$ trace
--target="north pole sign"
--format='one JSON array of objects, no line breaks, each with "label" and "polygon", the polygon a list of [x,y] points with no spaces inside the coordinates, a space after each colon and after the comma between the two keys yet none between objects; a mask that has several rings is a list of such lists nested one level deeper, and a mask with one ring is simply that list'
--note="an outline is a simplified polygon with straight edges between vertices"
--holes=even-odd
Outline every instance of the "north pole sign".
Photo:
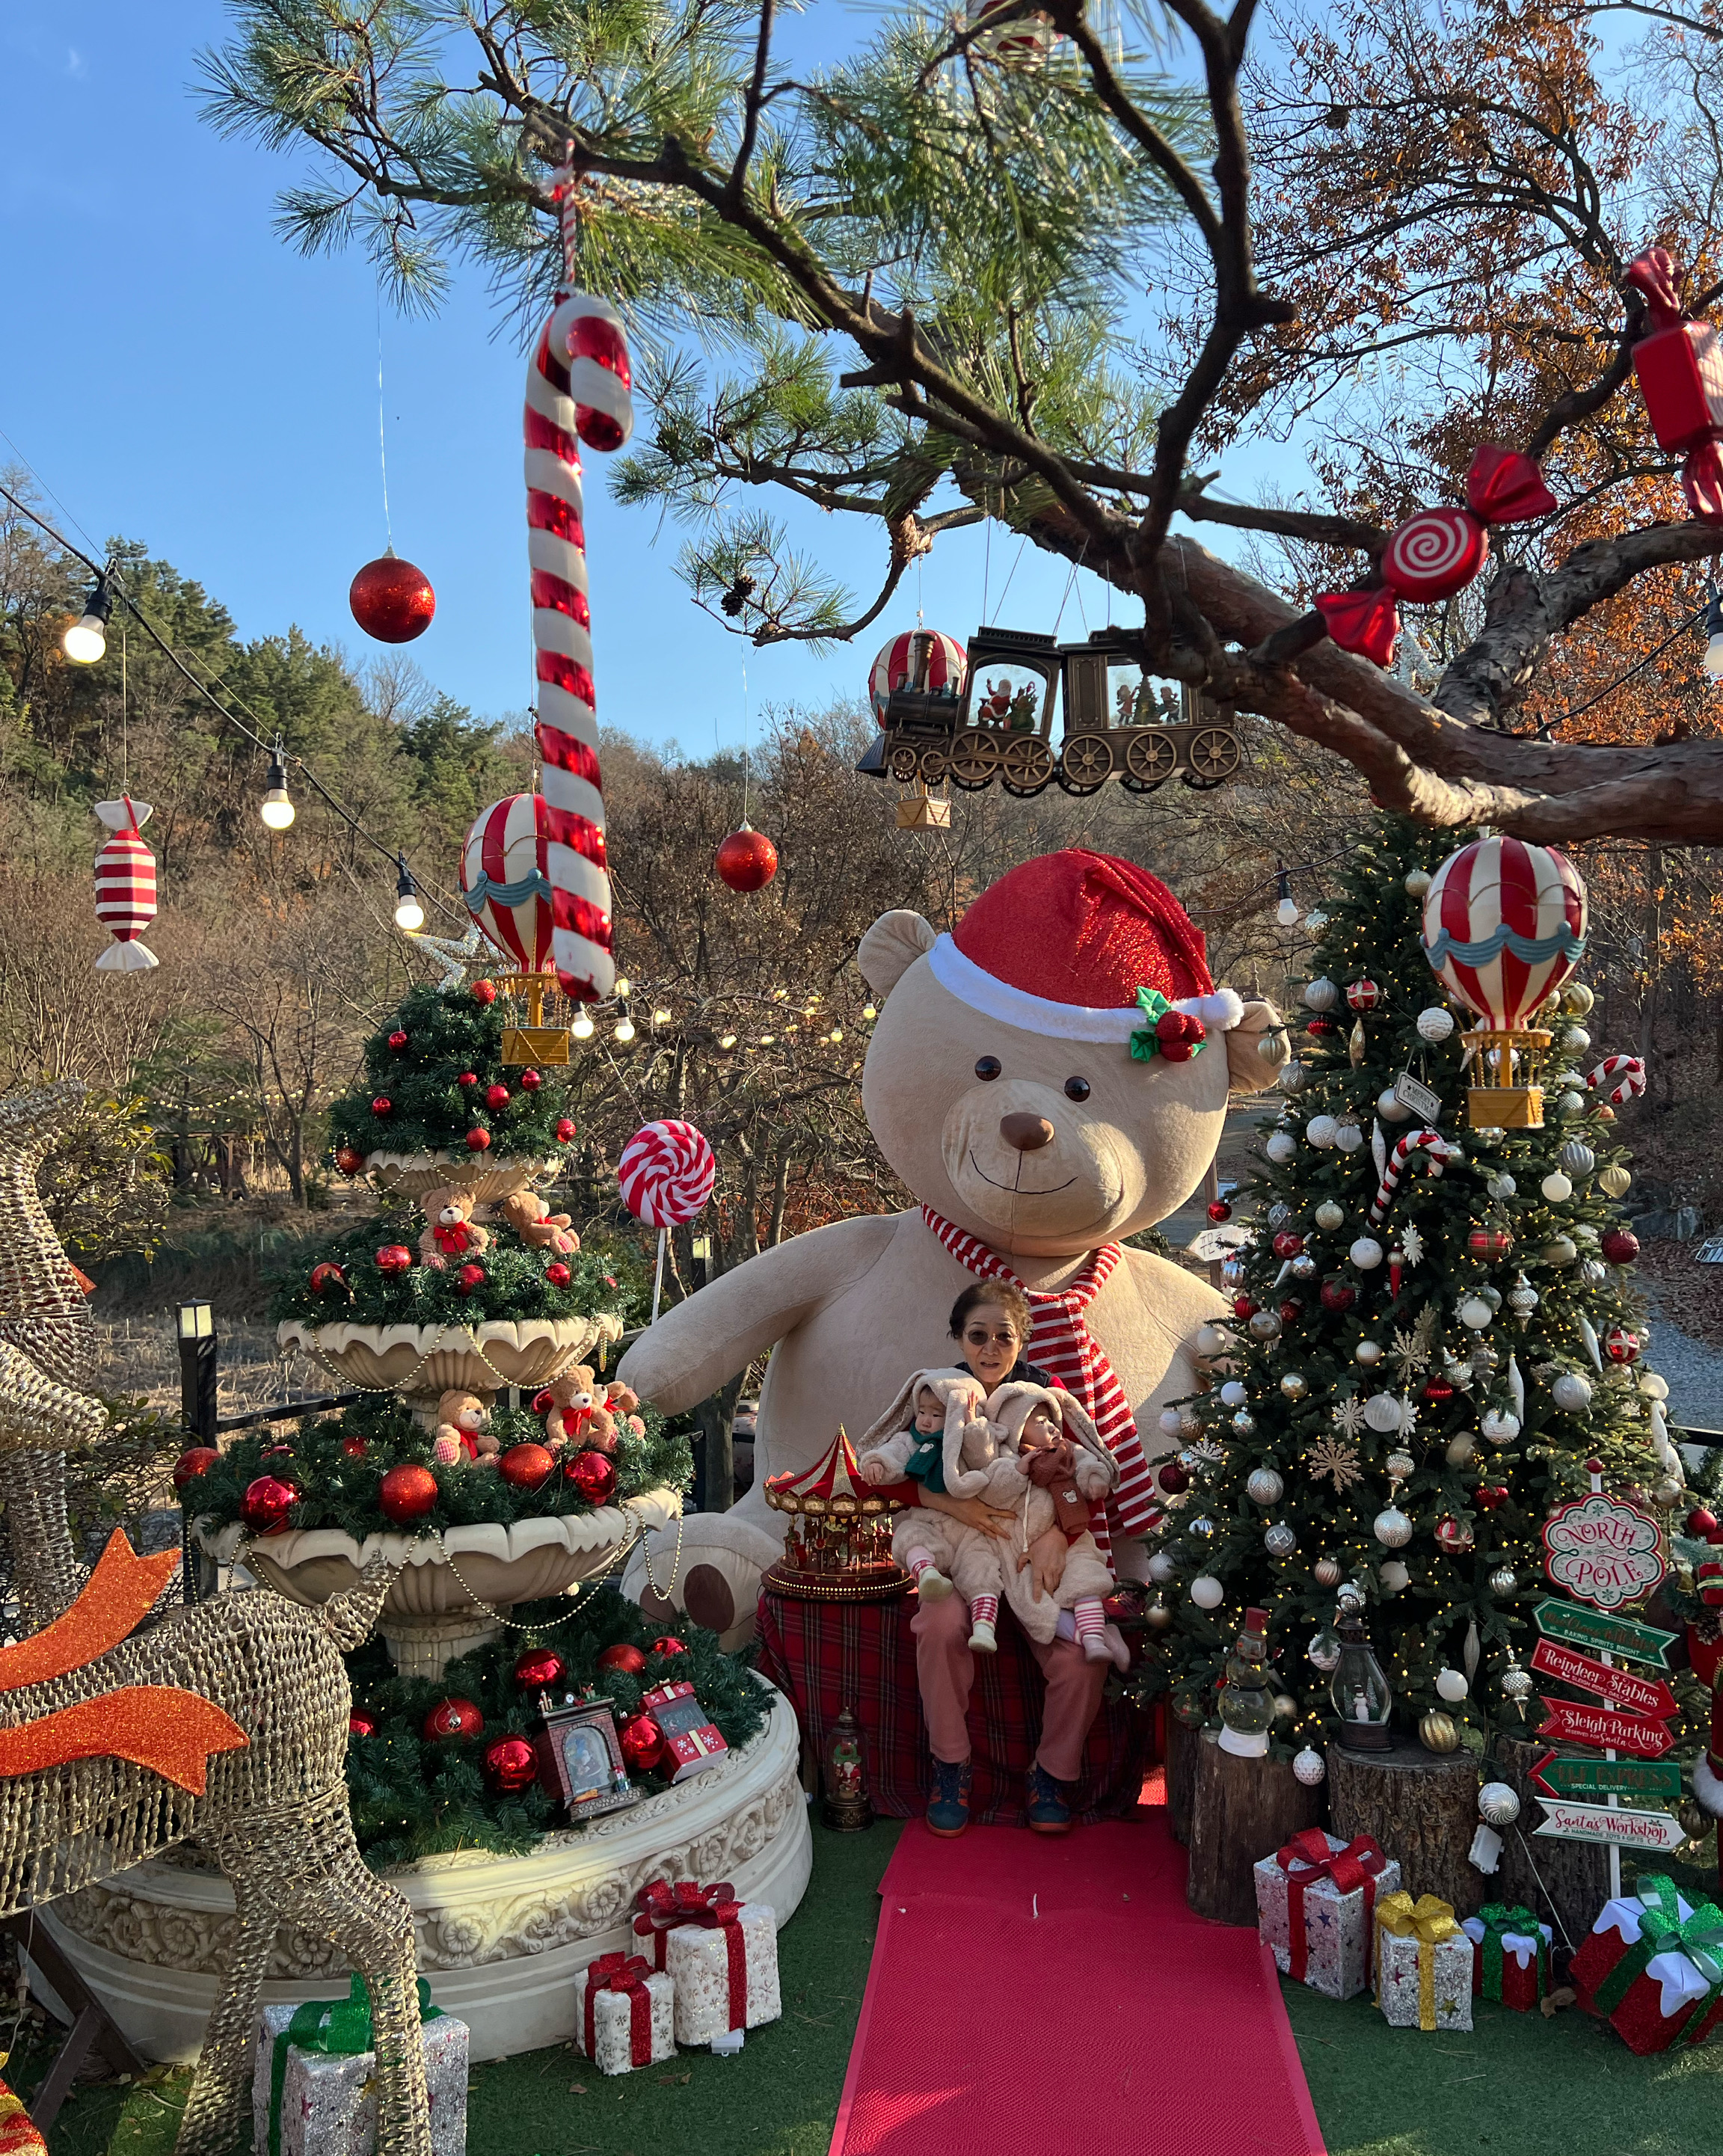
[{"label": "north pole sign", "polygon": [[1537,1674],[1554,1679],[1573,1688],[1593,1693],[1609,1706],[1646,1716],[1667,1718],[1675,1713],[1678,1703],[1666,1683],[1610,1666],[1548,1639],[1540,1639],[1530,1660],[1530,1668]]},{"label": "north pole sign", "polygon": [[1542,1531],[1548,1578],[1579,1599],[1609,1611],[1644,1599],[1660,1584],[1668,1573],[1659,1524],[1650,1515],[1627,1501],[1597,1490],[1558,1507],[1545,1521]]}]

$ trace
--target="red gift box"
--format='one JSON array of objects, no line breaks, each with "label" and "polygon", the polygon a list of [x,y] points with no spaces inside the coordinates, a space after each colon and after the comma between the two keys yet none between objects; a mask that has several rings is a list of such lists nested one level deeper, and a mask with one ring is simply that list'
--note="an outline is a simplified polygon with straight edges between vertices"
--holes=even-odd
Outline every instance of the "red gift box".
[{"label": "red gift box", "polygon": [[1705,2041],[1723,2015],[1723,1912],[1707,1902],[1693,1908],[1664,1875],[1641,1875],[1638,1898],[1609,1901],[1570,1964],[1570,1977],[1582,2009],[1607,2020],[1634,2053],[1643,2056]]},{"label": "red gift box", "polygon": [[727,1750],[726,1742],[697,1699],[692,1683],[675,1681],[644,1693],[642,1708],[651,1714],[663,1733],[667,1753],[676,1763],[668,1779],[677,1784],[715,1763]]},{"label": "red gift box", "polygon": [[1546,1989],[1551,1927],[1539,1924],[1531,1912],[1520,1905],[1485,1904],[1478,1916],[1463,1920],[1462,1928],[1474,1942],[1473,1994],[1493,1999],[1515,2010],[1528,2011],[1536,2007]]}]

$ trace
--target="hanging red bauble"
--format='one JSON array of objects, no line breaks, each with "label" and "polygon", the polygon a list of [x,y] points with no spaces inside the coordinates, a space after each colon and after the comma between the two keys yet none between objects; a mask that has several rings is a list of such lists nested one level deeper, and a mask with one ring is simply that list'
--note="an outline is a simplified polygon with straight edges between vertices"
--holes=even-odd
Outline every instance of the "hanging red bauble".
[{"label": "hanging red bauble", "polygon": [[543,1083],[541,1075],[535,1069],[528,1068],[520,1071],[519,1081],[522,1089],[530,1092],[538,1091]]},{"label": "hanging red bauble", "polygon": [[1626,1328],[1615,1327],[1605,1337],[1605,1348],[1611,1360],[1619,1363],[1629,1363],[1636,1360],[1640,1351],[1640,1343],[1637,1335]]},{"label": "hanging red bauble", "polygon": [[486,978],[482,978],[472,983],[469,991],[474,1000],[483,1007],[487,1007],[495,1001],[498,991],[494,983]]},{"label": "hanging red bauble", "polygon": [[1233,1298],[1233,1307],[1235,1317],[1241,1320],[1246,1320],[1254,1314],[1259,1306],[1249,1295],[1240,1294]]},{"label": "hanging red bauble", "polygon": [[464,1296],[470,1295],[485,1282],[486,1276],[484,1268],[476,1263],[470,1262],[462,1265],[458,1275],[458,1291]]},{"label": "hanging red bauble", "polygon": [[643,1712],[629,1718],[620,1727],[618,1739],[625,1763],[630,1773],[644,1773],[654,1768],[663,1755],[664,1742],[661,1729],[651,1714]]},{"label": "hanging red bauble", "polygon": [[1437,1521],[1433,1532],[1438,1548],[1451,1554],[1458,1554],[1471,1549],[1474,1540],[1473,1532],[1469,1526],[1453,1515],[1445,1515]]},{"label": "hanging red bauble", "polygon": [[358,1148],[350,1145],[343,1145],[336,1151],[336,1160],[338,1168],[345,1174],[351,1176],[359,1173],[363,1169],[364,1156]]},{"label": "hanging red bauble", "polygon": [[349,1722],[350,1734],[357,1737],[370,1737],[377,1734],[377,1724],[376,1719],[367,1712],[356,1707],[351,1711]]},{"label": "hanging red bauble", "polygon": [[300,1491],[292,1481],[269,1473],[255,1477],[246,1487],[240,1503],[240,1516],[244,1527],[253,1534],[262,1536],[282,1532],[287,1526],[290,1507],[300,1500]]},{"label": "hanging red bauble", "polygon": [[715,857],[717,874],[731,890],[741,893],[751,893],[762,888],[775,875],[779,863],[776,847],[769,838],[745,823],[722,841]]},{"label": "hanging red bauble", "polygon": [[531,1412],[541,1417],[546,1415],[556,1403],[556,1395],[551,1389],[546,1388],[535,1394],[531,1403]]},{"label": "hanging red bauble", "polygon": [[387,1116],[392,1111],[392,1102],[388,1096],[374,1096],[370,1104],[372,1114],[380,1117]]},{"label": "hanging red bauble", "polygon": [[477,1074],[469,1070],[459,1074],[457,1083],[464,1088],[476,1086],[479,1081]]},{"label": "hanging red bauble", "polygon": [[1623,1227],[1615,1227],[1606,1232],[1600,1241],[1603,1257],[1612,1264],[1624,1266],[1633,1263],[1639,1254],[1638,1239],[1631,1230]]},{"label": "hanging red bauble", "polygon": [[1208,1216],[1212,1222],[1221,1224],[1228,1221],[1232,1218],[1233,1208],[1229,1202],[1217,1199],[1208,1204],[1207,1209]]},{"label": "hanging red bauble", "polygon": [[685,1642],[675,1635],[661,1635],[652,1642],[648,1651],[651,1656],[672,1656],[686,1654],[689,1650]]},{"label": "hanging red bauble", "polygon": [[1336,1032],[1336,1022],[1326,1015],[1311,1016],[1306,1022],[1305,1029],[1308,1034],[1319,1039]]},{"label": "hanging red bauble", "polygon": [[1179,1495],[1188,1488],[1191,1480],[1189,1471],[1177,1460],[1163,1461],[1156,1471],[1156,1479],[1161,1490],[1168,1495]]},{"label": "hanging red bauble", "polygon": [[332,1261],[323,1261],[313,1267],[310,1277],[310,1291],[320,1296],[332,1287],[346,1286],[346,1275],[342,1266]]},{"label": "hanging red bauble", "polygon": [[1323,1309],[1331,1314],[1343,1315],[1353,1307],[1357,1299],[1357,1291],[1351,1284],[1338,1280],[1324,1282],[1319,1292],[1319,1300]]},{"label": "hanging red bauble", "polygon": [[535,1489],[540,1486],[551,1472],[555,1464],[553,1456],[547,1448],[533,1441],[514,1445],[500,1455],[498,1470],[505,1481],[520,1488]]},{"label": "hanging red bauble", "polygon": [[1510,1231],[1503,1228],[1477,1227],[1469,1231],[1468,1243],[1469,1250],[1475,1255],[1488,1258],[1504,1257],[1510,1252],[1514,1245],[1514,1238]]},{"label": "hanging red bauble", "polygon": [[1302,1306],[1299,1301],[1288,1298],[1279,1306],[1279,1314],[1283,1324],[1290,1324],[1295,1322],[1302,1314]]},{"label": "hanging red bauble", "polygon": [[1505,1486],[1480,1485],[1474,1494],[1474,1500],[1479,1509],[1486,1513],[1491,1513],[1509,1500],[1510,1491]]},{"label": "hanging red bauble", "polygon": [[357,624],[375,640],[401,644],[415,639],[428,628],[435,613],[435,595],[428,577],[414,565],[397,557],[392,548],[357,571],[350,588],[350,608]]},{"label": "hanging red bauble", "polygon": [[409,1269],[413,1262],[413,1252],[408,1246],[392,1245],[379,1247],[376,1254],[376,1262],[379,1270],[387,1275],[399,1275]]},{"label": "hanging red bauble", "polygon": [[386,1518],[403,1525],[426,1516],[436,1505],[438,1491],[435,1478],[428,1468],[416,1463],[401,1463],[386,1471],[379,1485],[378,1502]]},{"label": "hanging red bauble", "polygon": [[500,1082],[494,1083],[486,1090],[486,1104],[492,1111],[499,1111],[506,1106],[511,1097],[509,1088]]},{"label": "hanging red bauble", "polygon": [[1428,1380],[1423,1388],[1423,1399],[1433,1403],[1443,1403],[1453,1399],[1454,1389],[1451,1383],[1444,1378],[1433,1377]]},{"label": "hanging red bauble", "polygon": [[469,1740],[481,1734],[485,1726],[482,1714],[475,1703],[461,1697],[448,1697],[436,1703],[426,1715],[422,1727],[424,1737],[430,1741]]},{"label": "hanging red bauble", "polygon": [[556,1127],[555,1137],[557,1142],[566,1144],[572,1142],[577,1134],[577,1126],[572,1119],[564,1116],[559,1120]]},{"label": "hanging red bauble", "polygon": [[1696,1539],[1709,1537],[1719,1526],[1718,1517],[1707,1507],[1700,1506],[1690,1512],[1685,1523],[1688,1534]]},{"label": "hanging red bauble", "polygon": [[219,1461],[221,1455],[216,1448],[199,1445],[189,1448],[180,1455],[172,1470],[172,1480],[176,1491],[182,1491],[188,1482],[200,1476]]},{"label": "hanging red bauble", "polygon": [[1347,985],[1345,993],[1349,1007],[1359,1013],[1376,1009],[1381,997],[1381,990],[1377,983],[1368,978],[1362,978]]},{"label": "hanging red bauble", "polygon": [[408,1036],[405,1030],[397,1029],[391,1033],[388,1038],[388,1045],[391,1049],[398,1051],[408,1046]]},{"label": "hanging red bauble", "polygon": [[619,1642],[602,1650],[596,1658],[597,1667],[637,1676],[645,1670],[647,1658],[642,1650],[632,1644]]},{"label": "hanging red bauble", "polygon": [[341,1450],[345,1456],[357,1459],[366,1456],[367,1447],[367,1440],[362,1437],[356,1435],[350,1435],[342,1439]]},{"label": "hanging red bauble", "polygon": [[1305,1237],[1300,1233],[1290,1230],[1283,1230],[1274,1235],[1272,1246],[1274,1255],[1283,1260],[1290,1260],[1302,1254],[1305,1245]]},{"label": "hanging red bauble", "polygon": [[603,1452],[590,1447],[582,1450],[566,1464],[563,1474],[587,1502],[598,1506],[608,1502],[616,1489],[617,1471],[613,1460]]},{"label": "hanging red bauble", "polygon": [[559,1260],[548,1264],[545,1270],[545,1276],[548,1283],[559,1288],[568,1286],[572,1278],[570,1268]]},{"label": "hanging red bauble", "polygon": [[466,1143],[469,1149],[476,1152],[481,1152],[490,1148],[491,1142],[490,1132],[482,1127],[474,1127],[466,1134]]},{"label": "hanging red bauble", "polygon": [[529,1690],[544,1689],[560,1683],[567,1674],[565,1658],[554,1648],[546,1645],[526,1649],[517,1658],[514,1670],[514,1680],[518,1686]]},{"label": "hanging red bauble", "polygon": [[523,1737],[511,1736],[496,1739],[486,1747],[482,1757],[485,1773],[493,1789],[500,1794],[515,1794],[525,1790],[537,1779],[537,1761],[533,1744]]}]

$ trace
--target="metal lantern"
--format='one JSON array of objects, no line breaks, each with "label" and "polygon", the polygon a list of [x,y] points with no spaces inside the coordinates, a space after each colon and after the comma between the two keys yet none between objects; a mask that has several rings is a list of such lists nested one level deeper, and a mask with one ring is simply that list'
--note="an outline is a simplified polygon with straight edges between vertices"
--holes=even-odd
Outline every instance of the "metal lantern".
[{"label": "metal lantern", "polygon": [[1331,1684],[1331,1697],[1340,1723],[1339,1741],[1349,1749],[1385,1750],[1391,1747],[1392,1694],[1385,1676],[1372,1649],[1356,1607],[1342,1610],[1336,1628],[1340,1650]]}]

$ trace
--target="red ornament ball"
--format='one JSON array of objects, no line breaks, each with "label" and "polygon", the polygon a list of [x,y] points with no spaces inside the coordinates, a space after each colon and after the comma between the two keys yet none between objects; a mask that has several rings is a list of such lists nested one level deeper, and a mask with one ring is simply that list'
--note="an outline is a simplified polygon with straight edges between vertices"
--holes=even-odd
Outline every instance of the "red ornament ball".
[{"label": "red ornament ball", "polygon": [[240,1503],[241,1521],[251,1533],[260,1536],[280,1532],[288,1527],[290,1509],[300,1500],[300,1491],[292,1481],[269,1473],[258,1476],[246,1486]]},{"label": "red ornament ball", "polygon": [[1279,1306],[1279,1314],[1284,1326],[1296,1322],[1302,1314],[1302,1306],[1299,1301],[1288,1298]]},{"label": "red ornament ball", "polygon": [[537,1761],[533,1744],[523,1737],[513,1736],[495,1739],[485,1748],[483,1756],[484,1771],[493,1789],[501,1794],[516,1794],[530,1787],[537,1779]]},{"label": "red ornament ball", "polygon": [[1333,1315],[1343,1315],[1353,1307],[1357,1299],[1357,1290],[1351,1284],[1343,1281],[1333,1280],[1324,1283],[1319,1291],[1319,1300],[1323,1310]]},{"label": "red ornament ball", "polygon": [[545,1277],[549,1284],[560,1288],[568,1286],[572,1278],[570,1268],[559,1260],[548,1264],[545,1270]]},{"label": "red ornament ball", "polygon": [[349,1176],[356,1175],[363,1170],[364,1156],[358,1148],[350,1145],[342,1145],[337,1151],[336,1156],[336,1165],[341,1173]]},{"label": "red ornament ball", "polygon": [[535,1442],[524,1442],[511,1446],[500,1455],[498,1470],[504,1480],[516,1487],[536,1490],[551,1473],[556,1461],[548,1448]]},{"label": "red ornament ball", "polygon": [[506,1106],[511,1097],[509,1088],[500,1082],[494,1083],[486,1090],[486,1104],[492,1111],[499,1111]]},{"label": "red ornament ball", "polygon": [[475,1001],[484,1007],[487,1007],[495,1001],[498,991],[494,983],[485,978],[482,978],[471,984],[469,992]]},{"label": "red ornament ball", "polygon": [[468,1740],[481,1734],[485,1727],[482,1713],[474,1702],[459,1697],[448,1697],[438,1702],[427,1714],[423,1723],[423,1735],[430,1741]]},{"label": "red ornament ball", "polygon": [[645,1671],[647,1657],[642,1650],[632,1644],[620,1642],[602,1650],[595,1659],[597,1668],[636,1676]]},{"label": "red ornament ball", "polygon": [[1601,1248],[1604,1258],[1612,1264],[1624,1266],[1634,1262],[1640,1253],[1638,1239],[1629,1229],[1617,1226],[1605,1233],[1601,1240]]},{"label": "red ornament ball", "polygon": [[605,1452],[589,1447],[578,1453],[565,1465],[564,1475],[587,1502],[595,1505],[606,1504],[613,1494],[617,1485],[617,1471],[613,1461]]},{"label": "red ornament ball", "polygon": [[176,1491],[182,1491],[189,1482],[199,1477],[218,1463],[221,1456],[217,1448],[199,1445],[187,1449],[177,1460],[172,1471],[172,1480]]},{"label": "red ornament ball", "polygon": [[539,1091],[543,1082],[541,1075],[536,1069],[527,1068],[520,1071],[519,1082],[523,1090],[531,1092]]},{"label": "red ornament ball", "polygon": [[1505,1256],[1513,1249],[1514,1240],[1511,1232],[1505,1229],[1479,1227],[1470,1230],[1468,1238],[1469,1249],[1475,1255],[1486,1257]]},{"label": "red ornament ball", "polygon": [[1305,1239],[1302,1234],[1290,1230],[1282,1230],[1275,1235],[1273,1240],[1274,1254],[1283,1260],[1290,1260],[1300,1255],[1304,1250]]},{"label": "red ornament ball", "polygon": [[1319,1038],[1335,1033],[1337,1029],[1336,1021],[1326,1015],[1317,1015],[1306,1021],[1305,1029],[1308,1034]]},{"label": "red ornament ball", "polygon": [[1212,1222],[1221,1224],[1231,1219],[1233,1214],[1233,1208],[1229,1202],[1223,1199],[1216,1199],[1209,1203],[1207,1208],[1208,1216]]},{"label": "red ornament ball", "polygon": [[491,1144],[491,1138],[489,1131],[482,1127],[474,1127],[466,1134],[466,1143],[469,1149],[475,1152],[481,1152],[489,1149]]},{"label": "red ornament ball", "polygon": [[518,1657],[514,1668],[514,1680],[519,1686],[531,1690],[542,1689],[561,1683],[567,1672],[564,1657],[552,1646],[541,1645],[526,1649]]},{"label": "red ornament ball", "polygon": [[1618,1327],[1611,1330],[1605,1340],[1606,1351],[1612,1361],[1619,1363],[1630,1363],[1638,1358],[1640,1350],[1640,1343],[1637,1334],[1625,1328]]},{"label": "red ornament ball", "polygon": [[672,1656],[686,1654],[689,1650],[685,1642],[675,1635],[662,1635],[653,1641],[648,1651],[652,1656]]},{"label": "red ornament ball", "polygon": [[1462,1553],[1473,1548],[1474,1537],[1471,1527],[1453,1515],[1445,1515],[1438,1520],[1433,1531],[1435,1541],[1439,1548],[1451,1554]]},{"label": "red ornament ball", "polygon": [[1355,1011],[1362,1012],[1375,1009],[1381,998],[1381,990],[1377,983],[1367,978],[1361,978],[1347,985],[1345,992],[1348,1006]]},{"label": "red ornament ball", "polygon": [[745,824],[723,840],[716,851],[715,865],[719,877],[731,890],[740,893],[751,893],[762,888],[777,873],[778,864],[777,850],[769,838]]},{"label": "red ornament ball", "polygon": [[433,587],[423,571],[397,557],[392,549],[362,567],[353,578],[349,593],[350,608],[357,624],[374,639],[390,644],[403,644],[414,640],[428,629],[434,615],[436,603]]},{"label": "red ornament ball", "polygon": [[320,1296],[332,1287],[346,1285],[346,1275],[342,1266],[332,1261],[321,1261],[313,1268],[310,1276],[310,1287],[313,1293]]},{"label": "red ornament ball", "polygon": [[1251,1296],[1242,1293],[1234,1296],[1232,1306],[1235,1317],[1241,1320],[1246,1320],[1255,1312],[1259,1306]]},{"label": "red ornament ball", "polygon": [[664,1754],[664,1741],[661,1729],[651,1714],[643,1712],[629,1718],[622,1726],[618,1735],[625,1764],[631,1773],[647,1772],[654,1767]]},{"label": "red ornament ball", "polygon": [[350,1713],[349,1727],[351,1735],[363,1738],[373,1736],[377,1733],[377,1725],[376,1718],[362,1709],[355,1708]]},{"label": "red ornament ball", "polygon": [[559,1120],[556,1127],[555,1137],[557,1142],[566,1144],[572,1142],[577,1134],[577,1126],[572,1119],[564,1116]]},{"label": "red ornament ball", "polygon": [[397,1245],[380,1246],[376,1254],[376,1262],[379,1270],[390,1276],[403,1274],[412,1266],[413,1253],[406,1246]]},{"label": "red ornament ball", "polygon": [[388,1045],[391,1049],[397,1051],[408,1046],[408,1036],[405,1030],[397,1029],[391,1033],[388,1037]]},{"label": "red ornament ball", "polygon": [[1452,1384],[1444,1378],[1432,1377],[1423,1386],[1423,1399],[1433,1403],[1444,1403],[1452,1399],[1454,1389]]},{"label": "red ornament ball", "polygon": [[486,1275],[483,1267],[476,1263],[469,1262],[461,1266],[458,1276],[458,1291],[464,1296],[470,1295],[485,1281]]},{"label": "red ornament ball", "polygon": [[1480,1510],[1486,1513],[1492,1513],[1509,1500],[1510,1491],[1504,1486],[1481,1485],[1474,1493],[1475,1502]]},{"label": "red ornament ball", "polygon": [[1179,1495],[1189,1487],[1191,1478],[1189,1472],[1179,1461],[1175,1460],[1164,1462],[1157,1471],[1156,1479],[1161,1490],[1168,1495]]},{"label": "red ornament ball", "polygon": [[387,1116],[392,1111],[392,1102],[389,1097],[381,1096],[374,1097],[370,1104],[372,1114],[380,1117]]},{"label": "red ornament ball", "polygon": [[428,1468],[416,1463],[401,1463],[388,1470],[382,1478],[377,1499],[384,1516],[392,1522],[402,1525],[421,1518],[431,1512],[437,1502],[438,1490],[435,1478]]},{"label": "red ornament ball", "polygon": [[459,1075],[457,1084],[464,1088],[476,1086],[479,1082],[477,1074],[467,1070]]},{"label": "red ornament ball", "polygon": [[546,1415],[556,1403],[556,1397],[553,1390],[546,1387],[535,1394],[531,1403],[531,1412],[541,1417]]},{"label": "red ornament ball", "polygon": [[1706,1507],[1700,1506],[1694,1508],[1687,1517],[1685,1525],[1689,1535],[1696,1538],[1708,1537],[1719,1525],[1717,1516]]},{"label": "red ornament ball", "polygon": [[367,1440],[361,1436],[349,1435],[341,1440],[341,1452],[347,1457],[356,1459],[365,1457],[368,1449]]}]

